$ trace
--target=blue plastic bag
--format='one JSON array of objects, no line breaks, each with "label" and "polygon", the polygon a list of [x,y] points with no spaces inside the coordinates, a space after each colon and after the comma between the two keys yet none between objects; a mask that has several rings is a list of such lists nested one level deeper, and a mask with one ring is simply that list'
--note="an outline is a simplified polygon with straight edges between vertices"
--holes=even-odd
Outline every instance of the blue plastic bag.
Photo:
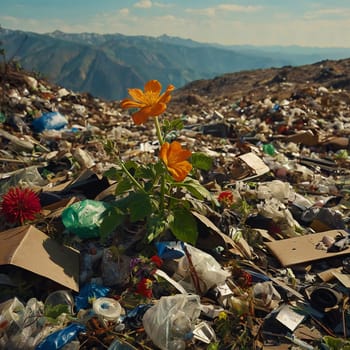
[{"label": "blue plastic bag", "polygon": [[41,132],[45,130],[59,130],[65,127],[68,123],[68,121],[64,116],[57,112],[50,112],[42,114],[42,116],[33,120],[32,125],[33,129],[37,132]]},{"label": "blue plastic bag", "polygon": [[160,241],[162,242],[157,242],[155,243],[157,250],[157,255],[163,259],[165,260],[170,259],[176,259],[180,258],[185,255],[183,245],[183,243],[179,241]]},{"label": "blue plastic bag", "polygon": [[67,344],[74,340],[80,332],[87,330],[84,325],[77,323],[73,323],[65,328],[57,331],[51,334],[42,341],[34,350],[58,350],[62,348]]},{"label": "blue plastic bag", "polygon": [[90,302],[89,300],[107,296],[110,291],[110,288],[98,285],[94,283],[88,283],[81,288],[79,293],[75,298],[75,305],[77,312],[81,309],[85,309],[89,307]]}]

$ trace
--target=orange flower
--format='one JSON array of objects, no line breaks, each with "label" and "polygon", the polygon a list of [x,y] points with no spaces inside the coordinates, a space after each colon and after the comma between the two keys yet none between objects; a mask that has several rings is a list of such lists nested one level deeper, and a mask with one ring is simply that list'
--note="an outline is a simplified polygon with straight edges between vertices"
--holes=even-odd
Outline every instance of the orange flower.
[{"label": "orange flower", "polygon": [[126,99],[122,100],[120,105],[122,109],[135,108],[139,108],[139,111],[138,111],[132,115],[133,120],[137,125],[145,123],[149,117],[157,116],[163,113],[167,109],[167,104],[171,98],[170,93],[175,89],[173,85],[169,85],[164,93],[160,95],[162,87],[159,81],[155,80],[150,80],[145,84],[144,88],[144,92],[140,89],[135,88],[133,89],[128,89],[128,92],[132,99]]},{"label": "orange flower", "polygon": [[166,142],[161,146],[160,153],[160,158],[162,159],[173,178],[177,181],[181,181],[185,179],[185,178],[191,170],[193,166],[186,160],[192,155],[191,151],[182,148],[181,143],[174,141],[170,144]]}]

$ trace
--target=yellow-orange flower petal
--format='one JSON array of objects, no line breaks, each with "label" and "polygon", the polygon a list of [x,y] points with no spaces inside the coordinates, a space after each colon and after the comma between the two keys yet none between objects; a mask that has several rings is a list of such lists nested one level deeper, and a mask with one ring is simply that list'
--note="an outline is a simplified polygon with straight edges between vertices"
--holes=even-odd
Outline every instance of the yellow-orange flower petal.
[{"label": "yellow-orange flower petal", "polygon": [[162,114],[166,109],[166,104],[162,103],[152,106],[148,107],[148,106],[141,109],[137,112],[132,115],[133,120],[136,125],[138,125],[142,124],[146,122],[149,116],[154,116]]},{"label": "yellow-orange flower petal", "polygon": [[192,165],[186,160],[192,155],[191,151],[182,148],[181,143],[174,141],[170,144],[166,142],[161,146],[160,153],[160,157],[163,161],[167,168],[169,172],[176,181],[183,181],[187,175],[188,175],[192,168]]},{"label": "yellow-orange flower petal", "polygon": [[167,109],[167,104],[171,98],[170,92],[174,90],[174,85],[169,85],[164,93],[160,95],[162,87],[159,81],[155,80],[151,80],[146,83],[144,87],[144,92],[140,89],[128,89],[128,92],[132,99],[127,98],[121,101],[120,106],[124,109],[133,108],[137,108],[140,110],[133,114],[133,118],[134,122],[138,125],[146,122],[149,117],[157,116],[161,114]]}]

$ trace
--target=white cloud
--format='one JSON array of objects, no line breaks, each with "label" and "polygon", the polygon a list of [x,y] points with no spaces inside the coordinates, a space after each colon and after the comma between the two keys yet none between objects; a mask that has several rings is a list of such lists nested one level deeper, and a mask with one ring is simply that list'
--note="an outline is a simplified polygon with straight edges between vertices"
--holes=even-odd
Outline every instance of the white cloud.
[{"label": "white cloud", "polygon": [[156,7],[165,8],[170,8],[176,6],[173,4],[167,4],[156,2],[155,2],[152,4]]},{"label": "white cloud", "polygon": [[39,32],[43,32],[42,28],[42,24],[40,20],[35,19],[31,18],[26,18],[24,19],[16,17],[10,16],[0,16],[0,22],[2,27],[11,29],[12,28],[16,29],[20,28],[20,30],[27,31]]},{"label": "white cloud", "polygon": [[245,6],[233,4],[221,4],[217,6],[217,9],[220,10],[234,12],[247,13],[259,11],[264,7],[260,6],[250,6],[252,5]]},{"label": "white cloud", "polygon": [[214,17],[216,13],[216,9],[214,8],[206,8],[198,9],[188,8],[184,10],[186,11],[184,12],[196,15],[201,15],[210,17]]},{"label": "white cloud", "polygon": [[325,9],[327,8],[323,8],[321,9],[317,9],[311,12],[309,12],[305,13],[304,18],[310,20],[321,18],[322,18],[326,19],[331,17],[333,18],[337,17],[341,18],[348,17],[350,16],[350,9],[348,8],[331,8]]},{"label": "white cloud", "polygon": [[123,8],[119,10],[119,13],[124,16],[125,16],[129,15],[130,11],[128,8]]},{"label": "white cloud", "polygon": [[150,0],[140,0],[140,1],[134,4],[133,6],[137,8],[151,8],[152,6],[152,1]]},{"label": "white cloud", "polygon": [[201,8],[197,9],[191,8],[187,8],[185,11],[188,13],[206,16],[211,17],[213,17],[220,14],[220,12],[225,12],[246,13],[250,13],[259,11],[263,9],[263,7],[261,6],[250,6],[252,5],[245,6],[233,4],[220,4],[217,6],[213,7]]}]

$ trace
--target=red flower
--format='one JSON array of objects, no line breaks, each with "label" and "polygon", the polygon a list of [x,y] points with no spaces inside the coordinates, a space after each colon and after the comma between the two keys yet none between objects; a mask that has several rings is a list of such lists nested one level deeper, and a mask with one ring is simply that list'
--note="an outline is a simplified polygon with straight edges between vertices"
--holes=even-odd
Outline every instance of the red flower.
[{"label": "red flower", "polygon": [[232,192],[230,191],[224,191],[220,193],[218,197],[218,201],[223,204],[227,206],[229,206],[233,204],[235,200]]},{"label": "red flower", "polygon": [[152,280],[151,280],[147,278],[143,278],[137,285],[136,289],[136,293],[137,293],[146,297],[147,298],[152,298],[152,284],[153,286]]},{"label": "red flower", "polygon": [[150,260],[154,263],[155,263],[158,268],[160,268],[162,266],[163,262],[163,261],[159,256],[155,255],[151,257]]},{"label": "red flower", "polygon": [[247,272],[242,270],[241,273],[241,274],[240,278],[242,283],[242,287],[250,287],[252,284],[252,275]]},{"label": "red flower", "polygon": [[21,189],[21,188],[16,187],[11,189],[2,197],[2,201],[0,204],[1,211],[7,220],[12,223],[18,223],[22,224],[26,221],[30,221],[35,219],[37,214],[41,211],[41,206],[39,198],[36,193],[32,190],[28,188]]}]

